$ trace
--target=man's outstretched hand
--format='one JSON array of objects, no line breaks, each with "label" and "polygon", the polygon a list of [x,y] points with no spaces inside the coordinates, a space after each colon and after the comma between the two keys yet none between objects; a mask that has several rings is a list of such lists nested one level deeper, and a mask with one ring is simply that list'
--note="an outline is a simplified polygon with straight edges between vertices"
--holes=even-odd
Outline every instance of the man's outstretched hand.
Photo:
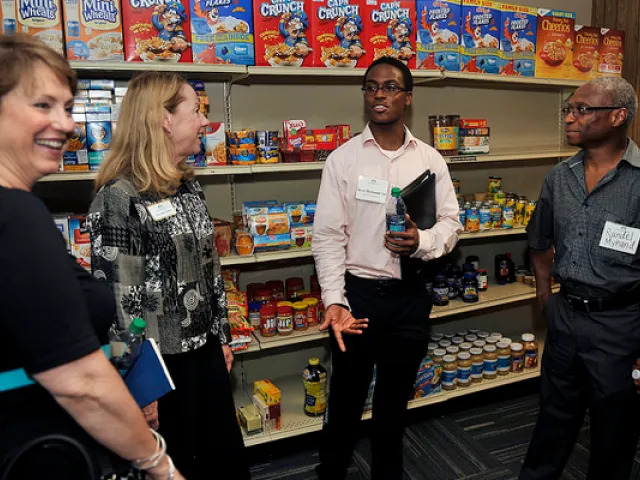
[{"label": "man's outstretched hand", "polygon": [[323,324],[318,328],[322,331],[332,327],[337,342],[341,351],[346,352],[346,347],[344,343],[343,334],[362,334],[362,330],[368,327],[368,319],[355,319],[349,310],[337,304],[333,304],[328,307],[325,312],[325,318]]}]

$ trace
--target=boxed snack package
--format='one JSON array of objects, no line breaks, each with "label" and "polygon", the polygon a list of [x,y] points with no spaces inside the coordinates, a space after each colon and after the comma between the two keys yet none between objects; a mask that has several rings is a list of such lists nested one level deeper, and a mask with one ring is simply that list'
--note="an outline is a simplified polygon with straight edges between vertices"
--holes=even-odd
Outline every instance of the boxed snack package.
[{"label": "boxed snack package", "polygon": [[64,0],[64,9],[66,48],[67,58],[71,60],[110,61],[124,60],[120,4],[120,0]]},{"label": "boxed snack package", "polygon": [[122,0],[123,29],[126,61],[137,61],[167,63],[192,62],[191,43],[191,38],[187,0]]},{"label": "boxed snack package", "polygon": [[365,65],[368,65],[380,57],[388,56],[396,58],[404,62],[410,68],[416,68],[416,0],[397,0],[393,1],[379,0],[366,0],[364,20],[364,30],[367,34],[364,45],[365,52]]},{"label": "boxed snack package", "polygon": [[82,113],[73,113],[72,116],[75,123],[74,131],[69,140],[68,146],[66,150],[63,154],[63,171],[89,171],[89,163],[87,147],[86,114]]},{"label": "boxed snack package", "polygon": [[463,0],[462,3],[460,45],[461,45],[460,53],[461,71],[473,73],[483,73],[498,74],[500,65],[500,54],[499,56],[501,28],[500,22],[502,5],[498,2],[486,0]]},{"label": "boxed snack package", "polygon": [[267,405],[272,405],[277,404],[281,402],[281,392],[270,380],[267,379],[263,380],[254,382],[254,394],[259,396]]},{"label": "boxed snack package", "polygon": [[418,32],[417,37],[417,67],[425,69],[434,70],[459,71],[460,67],[459,43],[461,8],[461,0],[417,0],[417,9]]},{"label": "boxed snack package", "polygon": [[286,203],[283,205],[284,209],[287,213],[288,219],[291,227],[295,227],[313,225],[316,207],[316,204],[310,202],[308,203],[300,203],[296,204],[292,203]]},{"label": "boxed snack package", "polygon": [[62,11],[59,0],[49,0],[45,2],[34,0],[2,0],[2,9],[3,33],[7,35],[18,33],[36,37],[48,46],[64,56],[64,49],[62,18]]},{"label": "boxed snack package", "polygon": [[313,234],[313,226],[302,226],[300,227],[295,227],[291,229],[291,247],[311,247]]},{"label": "boxed snack package", "polygon": [[571,78],[579,80],[588,81],[598,76],[599,53],[601,38],[600,28],[579,25],[575,25],[575,35],[573,47],[573,58],[571,66]]},{"label": "boxed snack package", "polygon": [[311,29],[313,33],[312,47],[313,51],[313,66],[319,67],[340,68],[366,67],[363,59],[364,51],[362,39],[366,37],[363,30],[362,14],[361,10],[362,0],[314,0],[312,4],[311,19]]},{"label": "boxed snack package", "polygon": [[442,368],[440,364],[435,364],[430,356],[426,356],[421,363],[417,374],[413,398],[418,399],[441,392],[440,378],[441,379]]},{"label": "boxed snack package", "polygon": [[216,122],[212,122],[206,127],[205,132],[206,160],[208,166],[225,165],[227,164],[227,152],[225,127],[225,123]]},{"label": "boxed snack package", "polygon": [[67,215],[54,215],[53,217],[56,227],[60,232],[65,242],[65,245],[68,251],[70,249],[69,226],[69,219]]},{"label": "boxed snack package", "polygon": [[89,234],[86,228],[86,216],[69,216],[69,240],[72,254],[80,265],[89,270],[91,267],[91,246]]},{"label": "boxed snack package", "polygon": [[290,230],[289,218],[283,207],[279,205],[268,206],[262,213],[249,215],[248,220],[250,233],[255,236],[263,236],[288,234]]},{"label": "boxed snack package", "polygon": [[500,46],[500,74],[532,77],[535,76],[535,57],[537,26],[537,8],[515,5],[503,4],[501,17],[502,21],[502,26]]},{"label": "boxed snack package", "polygon": [[193,59],[193,63],[254,65],[254,42],[251,0],[190,0],[190,6]]},{"label": "boxed snack package", "polygon": [[545,78],[570,78],[571,74],[572,57],[575,23],[575,13],[541,8],[538,12],[537,43],[536,48],[536,77]]},{"label": "boxed snack package", "polygon": [[601,40],[598,67],[598,76],[622,76],[625,46],[625,33],[624,31],[601,28]]},{"label": "boxed snack package", "polygon": [[255,41],[255,64],[259,66],[289,67],[311,66],[313,62],[311,52],[310,41],[313,37],[308,18],[311,8],[311,0],[255,0],[253,6],[254,11]]}]

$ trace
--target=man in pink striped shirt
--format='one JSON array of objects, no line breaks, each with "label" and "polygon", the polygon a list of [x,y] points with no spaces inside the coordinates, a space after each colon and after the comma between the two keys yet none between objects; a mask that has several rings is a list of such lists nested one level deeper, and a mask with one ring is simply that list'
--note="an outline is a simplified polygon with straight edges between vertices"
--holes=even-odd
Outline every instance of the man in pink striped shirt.
[{"label": "man in pink striped shirt", "polygon": [[[456,245],[461,228],[458,218],[458,204],[446,162],[437,151],[414,137],[404,124],[405,112],[411,104],[413,83],[410,70],[400,61],[386,57],[375,61],[366,72],[363,83],[364,103],[369,122],[363,132],[330,155],[323,173],[315,218],[313,251],[324,303],[327,307],[323,330],[331,327],[332,369],[329,403],[317,471],[320,480],[339,480],[345,478],[358,435],[358,429],[375,364],[376,382],[373,402],[372,439],[372,480],[403,479],[402,443],[405,413],[421,361],[426,354],[429,332],[429,318],[432,302],[423,282],[403,280],[400,257],[412,257],[427,262],[449,253]],[[428,169],[436,176],[436,222],[432,229],[421,230],[407,217],[406,232],[389,234],[386,230],[385,206],[392,187],[403,188]]]}]

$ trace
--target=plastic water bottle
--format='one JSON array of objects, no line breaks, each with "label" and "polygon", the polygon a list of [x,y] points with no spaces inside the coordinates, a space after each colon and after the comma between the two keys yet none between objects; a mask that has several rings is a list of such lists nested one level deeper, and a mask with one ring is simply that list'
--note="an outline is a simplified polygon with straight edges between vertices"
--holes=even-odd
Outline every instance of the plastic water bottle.
[{"label": "plastic water bottle", "polygon": [[134,318],[124,336],[123,340],[125,344],[125,351],[121,358],[120,362],[119,369],[127,371],[133,366],[139,355],[141,346],[145,339],[146,322],[140,318]]},{"label": "plastic water bottle", "polygon": [[387,231],[392,233],[397,232],[406,232],[406,206],[401,196],[401,188],[394,187],[391,192],[391,196],[388,201],[386,207],[386,221]]}]

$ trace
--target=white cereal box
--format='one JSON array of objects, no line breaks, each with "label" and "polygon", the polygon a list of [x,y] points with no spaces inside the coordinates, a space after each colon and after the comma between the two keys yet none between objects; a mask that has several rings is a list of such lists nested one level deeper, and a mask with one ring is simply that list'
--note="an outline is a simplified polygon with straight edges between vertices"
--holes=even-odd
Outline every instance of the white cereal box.
[{"label": "white cereal box", "polygon": [[62,11],[58,0],[2,0],[3,33],[9,35],[20,33],[35,37],[59,53],[64,55],[64,47],[62,25]]}]

